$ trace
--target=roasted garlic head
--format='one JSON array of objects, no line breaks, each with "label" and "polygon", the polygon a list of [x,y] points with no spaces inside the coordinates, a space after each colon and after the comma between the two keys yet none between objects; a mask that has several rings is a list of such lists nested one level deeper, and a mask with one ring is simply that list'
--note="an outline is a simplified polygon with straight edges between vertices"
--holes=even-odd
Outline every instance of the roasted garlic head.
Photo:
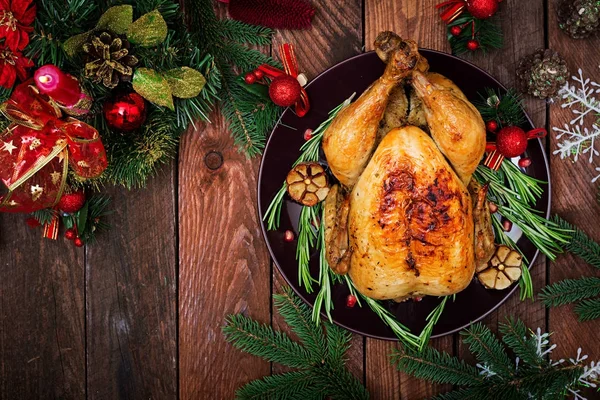
[{"label": "roasted garlic head", "polygon": [[328,181],[324,168],[319,163],[301,163],[294,167],[288,174],[286,178],[287,188],[288,193],[292,199],[303,205],[312,207],[324,200],[329,192]]},{"label": "roasted garlic head", "polygon": [[507,288],[513,283],[520,279],[522,272],[521,268],[523,263],[522,255],[518,252],[504,245],[497,246],[495,253],[486,266],[478,269],[478,279],[486,288],[491,289],[502,290]]}]

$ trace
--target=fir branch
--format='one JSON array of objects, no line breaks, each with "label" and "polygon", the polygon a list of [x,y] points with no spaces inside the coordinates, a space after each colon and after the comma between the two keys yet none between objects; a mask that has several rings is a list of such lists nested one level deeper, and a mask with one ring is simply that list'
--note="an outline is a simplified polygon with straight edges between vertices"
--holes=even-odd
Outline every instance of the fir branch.
[{"label": "fir branch", "polygon": [[113,213],[108,208],[111,199],[107,196],[99,195],[93,195],[86,201],[86,206],[73,215],[74,220],[79,221],[84,221],[84,224],[78,223],[78,228],[80,228],[78,232],[79,236],[85,244],[94,243],[96,239],[96,234],[106,231],[110,229],[110,225],[105,222],[103,218]]},{"label": "fir branch", "polygon": [[600,277],[583,277],[576,279],[566,279],[545,287],[540,294],[540,298],[547,307],[553,307],[563,305],[598,296],[600,296]]},{"label": "fir branch", "polygon": [[242,44],[247,44],[261,46],[265,45],[267,46],[271,44],[272,37],[274,33],[272,29],[265,27],[246,24],[236,20],[223,20],[221,24],[221,34],[227,39]]},{"label": "fir branch", "polygon": [[[493,49],[498,49],[503,47],[503,36],[501,28],[498,25],[496,18],[491,18],[482,20],[475,18],[468,12],[464,11],[462,15],[450,24],[448,26],[447,36],[452,49],[452,54],[459,55],[472,52],[467,47],[468,40],[475,39],[479,44],[479,48],[485,53]],[[454,26],[458,26],[462,28],[461,33],[457,36],[451,35],[450,30]]]},{"label": "fir branch", "polygon": [[265,399],[280,400],[286,400],[290,399],[294,400],[317,399],[323,398],[323,395],[315,387],[315,378],[310,371],[304,370],[302,371],[295,371],[277,375],[269,376],[259,380],[252,381],[236,391],[236,399],[243,400],[261,400]]},{"label": "fir branch", "polygon": [[507,324],[500,324],[499,329],[503,336],[502,337],[503,342],[513,350],[515,354],[518,354],[521,360],[527,364],[539,368],[540,368],[547,364],[544,358],[540,357],[537,351],[537,347],[534,338],[530,336],[526,326],[521,320],[516,320],[511,317],[507,319]]},{"label": "fir branch", "polygon": [[575,307],[575,311],[578,316],[580,321],[587,321],[600,318],[600,298],[596,298],[598,299],[593,299],[585,300],[581,302]]},{"label": "fir branch", "polygon": [[51,208],[46,208],[48,209],[43,209],[35,211],[32,213],[32,217],[36,219],[40,225],[43,225],[48,224],[58,215],[57,211]]},{"label": "fir branch", "polygon": [[518,126],[522,125],[527,121],[524,109],[523,99],[519,93],[514,89],[510,89],[504,94],[499,90],[489,88],[485,88],[484,93],[480,93],[480,100],[473,103],[476,107],[485,121],[494,121],[498,123],[499,128],[506,126]]},{"label": "fir branch", "polygon": [[564,245],[565,250],[580,257],[589,264],[600,269],[600,245],[594,241],[580,229],[569,223],[557,215],[553,215],[553,221],[562,229],[569,230],[573,232],[569,241],[569,242]]},{"label": "fir branch", "polygon": [[501,344],[490,330],[490,329],[481,323],[476,323],[466,330],[466,332],[460,332],[463,337],[463,342],[469,345],[469,349],[480,361],[484,363],[492,369],[499,375],[504,378],[510,378],[514,376],[515,372],[511,362],[506,352]]}]

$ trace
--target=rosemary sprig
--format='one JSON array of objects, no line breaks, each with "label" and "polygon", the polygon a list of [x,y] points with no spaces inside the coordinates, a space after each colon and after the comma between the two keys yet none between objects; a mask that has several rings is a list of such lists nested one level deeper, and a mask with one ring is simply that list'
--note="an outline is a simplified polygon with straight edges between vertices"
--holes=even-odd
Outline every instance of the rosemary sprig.
[{"label": "rosemary sprig", "polygon": [[267,221],[267,230],[274,230],[278,229],[281,217],[281,211],[283,203],[283,199],[287,191],[287,186],[285,182],[284,183],[273,199],[266,211],[264,219]]},{"label": "rosemary sprig", "polygon": [[428,315],[426,319],[427,323],[419,336],[420,344],[418,350],[422,351],[428,343],[432,334],[433,329],[439,320],[445,308],[446,303],[449,297],[450,296],[445,296],[440,304]]},{"label": "rosemary sprig", "polygon": [[535,204],[537,200],[543,195],[543,189],[540,185],[548,183],[534,178],[522,172],[516,165],[509,161],[501,163],[501,170],[510,189],[519,194],[521,199],[528,204]]},{"label": "rosemary sprig", "polygon": [[[330,268],[326,258],[325,239],[325,231],[324,222],[319,225],[318,237],[319,259],[319,276],[318,283],[320,288],[313,307],[312,318],[314,322],[318,325],[320,324],[321,316],[321,311],[323,308],[330,322],[332,322],[331,311],[334,307],[331,294],[332,278],[333,271]],[[322,222],[324,219],[324,208],[323,208],[321,220]]]},{"label": "rosemary sprig", "polygon": [[308,293],[312,293],[312,283],[317,281],[311,276],[309,266],[310,262],[311,250],[315,245],[318,235],[315,226],[319,226],[318,215],[318,209],[320,205],[313,207],[303,206],[299,217],[298,236],[298,240],[296,252],[296,257],[298,264],[298,268],[299,282],[300,286],[304,286]]}]

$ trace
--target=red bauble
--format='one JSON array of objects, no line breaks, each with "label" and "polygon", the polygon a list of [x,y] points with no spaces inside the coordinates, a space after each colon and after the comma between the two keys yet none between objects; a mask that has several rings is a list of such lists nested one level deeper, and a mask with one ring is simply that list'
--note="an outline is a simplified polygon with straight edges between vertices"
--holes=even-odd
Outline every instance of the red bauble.
[{"label": "red bauble", "polygon": [[356,305],[357,301],[357,299],[355,295],[349,294],[347,297],[346,302],[346,306],[350,308],[352,308]]},{"label": "red bauble", "polygon": [[467,42],[467,48],[471,51],[475,51],[480,47],[479,42],[473,39],[472,39]]},{"label": "red bauble", "polygon": [[60,210],[66,213],[72,214],[80,210],[85,203],[86,199],[83,189],[72,193],[63,194],[57,205]]},{"label": "red bauble", "polygon": [[64,235],[66,239],[70,240],[74,240],[76,238],[76,234],[74,230],[75,229],[70,228],[65,231],[65,235]]},{"label": "red bauble", "polygon": [[450,29],[450,33],[454,36],[458,36],[460,35],[462,31],[461,27],[456,25],[457,26],[452,26]]},{"label": "red bauble", "polygon": [[498,127],[498,123],[496,121],[492,120],[491,120],[486,123],[486,128],[488,131],[493,133],[497,131]]},{"label": "red bauble", "polygon": [[255,83],[256,79],[256,77],[253,72],[249,72],[245,75],[244,80],[246,84],[251,84]]},{"label": "red bauble", "polygon": [[497,135],[496,142],[497,150],[505,157],[509,158],[516,157],[522,154],[526,151],[528,138],[526,133],[519,127],[512,126],[510,127],[506,127],[500,130]]},{"label": "red bauble", "polygon": [[103,111],[108,127],[122,131],[132,131],[139,128],[146,121],[146,103],[142,96],[134,92],[119,94],[104,103]]},{"label": "red bauble", "polygon": [[272,101],[278,106],[287,107],[296,103],[300,98],[301,87],[298,80],[289,75],[281,75],[273,79],[269,87],[269,95]]},{"label": "red bauble", "polygon": [[77,247],[82,247],[84,244],[82,240],[78,237],[74,239],[74,245]]},{"label": "red bauble", "polygon": [[499,0],[467,0],[467,9],[475,18],[482,19],[490,18],[492,16],[497,12]]}]

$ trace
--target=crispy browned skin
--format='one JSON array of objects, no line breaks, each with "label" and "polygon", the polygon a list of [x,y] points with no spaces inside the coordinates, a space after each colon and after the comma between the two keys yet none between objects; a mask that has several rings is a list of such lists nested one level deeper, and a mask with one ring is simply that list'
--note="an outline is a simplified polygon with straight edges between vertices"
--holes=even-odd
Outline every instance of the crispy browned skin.
[{"label": "crispy browned skin", "polygon": [[489,203],[487,199],[487,185],[482,187],[476,180],[472,179],[468,187],[473,203],[474,232],[476,272],[487,268],[488,261],[492,258],[496,250],[495,239],[489,207]]},{"label": "crispy browned skin", "polygon": [[427,76],[415,70],[413,74],[413,85],[418,95],[422,100],[430,132],[440,151],[448,158],[454,169],[465,185],[469,183],[472,175],[483,157],[486,143],[486,134],[485,125],[477,109],[469,102],[458,88],[450,81],[438,74]]},{"label": "crispy browned skin", "polygon": [[347,228],[349,209],[349,197],[339,185],[334,185],[330,190],[328,195],[324,203],[324,213],[326,258],[329,265],[335,273],[343,275],[347,273],[349,268],[349,254],[347,254],[349,246],[348,227]]},{"label": "crispy browned skin", "polygon": [[[370,158],[377,144],[379,124],[388,103],[390,93],[394,87],[412,72],[420,58],[416,44],[412,42],[403,42],[389,54],[387,66],[383,75],[376,81],[353,103],[340,112],[324,134],[323,147],[331,171],[344,187],[353,188]],[[376,47],[380,45],[376,42]]]},{"label": "crispy browned skin", "polygon": [[351,257],[350,276],[360,292],[374,299],[397,299],[412,295],[430,295],[441,296],[456,293],[468,286],[474,274],[473,221],[471,200],[468,192],[430,137],[419,128],[409,126],[389,131],[378,147],[351,194],[349,222]]},{"label": "crispy browned skin", "polygon": [[377,143],[379,143],[384,136],[392,129],[404,126],[407,124],[408,114],[408,99],[403,85],[399,84],[394,87],[391,92],[389,98],[388,103],[386,108],[378,130],[378,136]]}]

